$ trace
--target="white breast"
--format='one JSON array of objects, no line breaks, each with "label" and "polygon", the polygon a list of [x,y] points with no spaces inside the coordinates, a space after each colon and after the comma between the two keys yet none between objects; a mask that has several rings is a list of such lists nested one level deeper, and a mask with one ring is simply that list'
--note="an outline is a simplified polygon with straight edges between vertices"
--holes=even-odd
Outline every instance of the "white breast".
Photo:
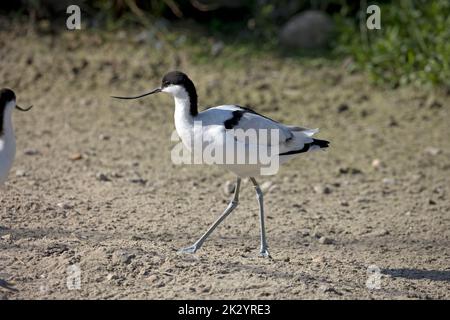
[{"label": "white breast", "polygon": [[174,118],[175,126],[177,133],[188,150],[191,150],[191,147],[193,135],[193,118],[189,112],[189,101],[188,97],[183,98],[179,98],[175,97],[175,109]]},{"label": "white breast", "polygon": [[0,139],[0,186],[3,185],[7,178],[9,172],[13,164],[15,156],[16,149],[16,145],[12,122],[11,115],[12,111],[12,107],[8,106],[5,109],[3,129],[3,133]]}]

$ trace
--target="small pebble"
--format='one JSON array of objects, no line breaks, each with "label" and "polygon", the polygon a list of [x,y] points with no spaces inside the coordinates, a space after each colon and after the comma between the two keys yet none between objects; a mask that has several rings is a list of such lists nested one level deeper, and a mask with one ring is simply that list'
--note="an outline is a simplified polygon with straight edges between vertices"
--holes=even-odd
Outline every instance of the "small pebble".
[{"label": "small pebble", "polygon": [[343,295],[334,288],[325,284],[324,284],[319,287],[320,291],[321,291],[325,293],[332,293],[340,295]]},{"label": "small pebble", "polygon": [[361,109],[360,115],[363,119],[364,118],[368,116],[369,115],[369,111],[365,109],[363,109],[362,111]]},{"label": "small pebble", "polygon": [[11,234],[8,234],[4,235],[0,238],[3,240],[7,241],[11,240],[12,237]]},{"label": "small pebble", "polygon": [[36,149],[25,149],[24,152],[25,155],[27,155],[31,156],[39,154],[39,151]]},{"label": "small pebble", "polygon": [[338,171],[339,174],[353,174],[351,175],[361,174],[363,173],[360,169],[356,168],[344,167],[340,167]]},{"label": "small pebble", "polygon": [[83,158],[81,154],[79,153],[73,153],[75,154],[71,154],[69,157],[69,160],[74,161],[81,160]]},{"label": "small pebble", "polygon": [[380,159],[374,159],[371,164],[374,169],[378,169],[380,168],[382,164]]},{"label": "small pebble", "polygon": [[322,233],[316,230],[311,233],[311,237],[315,238],[319,238],[318,239],[322,237]]},{"label": "small pebble", "polygon": [[312,262],[317,263],[323,263],[325,262],[325,258],[322,256],[317,256],[312,258]]},{"label": "small pebble", "polygon": [[110,136],[104,134],[100,134],[98,138],[99,138],[99,140],[105,141],[110,140]]},{"label": "small pebble", "polygon": [[309,229],[301,229],[297,231],[299,232],[299,233],[302,237],[306,237],[310,235],[311,234],[311,230]]},{"label": "small pebble", "polygon": [[146,280],[151,283],[155,283],[159,280],[158,276],[154,275],[150,275]]},{"label": "small pebble", "polygon": [[63,209],[65,210],[69,210],[74,208],[74,206],[68,203],[58,203],[57,205],[58,207]]},{"label": "small pebble", "polygon": [[228,195],[233,194],[235,190],[235,185],[234,183],[230,181],[226,181],[226,183],[224,185],[224,189],[223,189],[225,194]]},{"label": "small pebble", "polygon": [[283,176],[283,183],[290,183],[292,180],[293,179],[289,176],[285,176],[284,178]]},{"label": "small pebble", "polygon": [[369,233],[368,236],[370,236],[379,237],[384,236],[389,234],[389,231],[385,229],[378,229],[380,230],[376,230]]},{"label": "small pebble", "polygon": [[268,192],[270,189],[274,184],[270,181],[266,181],[260,185],[260,188],[264,194],[265,193]]},{"label": "small pebble", "polygon": [[319,239],[319,243],[322,244],[329,245],[327,244],[332,244],[334,242],[333,239],[323,236]]},{"label": "small pebble", "polygon": [[337,109],[338,114],[339,113],[342,113],[348,111],[349,109],[349,108],[348,104],[344,103],[343,103],[339,105]]},{"label": "small pebble", "polygon": [[63,253],[69,250],[69,249],[67,245],[62,243],[54,243],[48,245],[45,250],[45,254],[46,256],[55,255],[55,254],[58,255]]},{"label": "small pebble", "polygon": [[110,175],[111,177],[116,178],[121,178],[124,176],[120,173],[116,172],[112,172]]},{"label": "small pebble", "polygon": [[136,178],[131,178],[128,180],[132,183],[144,185],[147,183],[147,180],[146,180],[142,178],[138,177]]},{"label": "small pebble", "polygon": [[435,147],[426,147],[428,148],[424,148],[426,149],[424,150],[426,154],[433,156],[435,156],[441,153],[441,150]]},{"label": "small pebble", "polygon": [[201,290],[202,293],[206,293],[210,292],[212,288],[211,285],[208,285],[203,288]]},{"label": "small pebble", "polygon": [[317,185],[315,186],[314,187],[314,191],[319,194],[330,194],[332,192],[331,188],[327,186]]},{"label": "small pebble", "polygon": [[109,281],[114,280],[119,278],[114,274],[110,273],[109,273],[106,277],[107,280]]},{"label": "small pebble", "polygon": [[368,198],[364,197],[357,197],[356,200],[358,203],[369,203],[372,201]]},{"label": "small pebble", "polygon": [[118,251],[113,254],[113,262],[116,263],[128,264],[131,263],[132,259],[136,257],[135,254],[124,251]]},{"label": "small pebble", "polygon": [[96,179],[100,181],[107,182],[105,181],[110,181],[110,180],[106,174],[102,173],[97,173],[96,175]]},{"label": "small pebble", "polygon": [[391,178],[385,178],[382,180],[383,184],[390,185],[396,184],[394,183],[396,182],[395,179]]},{"label": "small pebble", "polygon": [[398,124],[397,120],[393,117],[391,116],[387,124],[390,127],[397,127],[398,125]]},{"label": "small pebble", "polygon": [[438,108],[442,107],[442,104],[438,101],[436,99],[433,95],[430,95],[425,102],[425,106],[428,108]]},{"label": "small pebble", "polygon": [[16,177],[25,177],[27,175],[25,170],[18,169],[17,171],[16,169]]}]

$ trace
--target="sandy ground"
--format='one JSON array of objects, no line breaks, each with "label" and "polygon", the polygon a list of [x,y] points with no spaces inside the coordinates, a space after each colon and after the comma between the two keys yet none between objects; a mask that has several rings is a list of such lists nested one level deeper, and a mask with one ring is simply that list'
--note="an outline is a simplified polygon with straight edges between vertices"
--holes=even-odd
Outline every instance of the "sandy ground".
[{"label": "sandy ground", "polygon": [[[20,105],[34,104],[32,112],[14,114],[18,148],[16,161],[5,190],[0,195],[0,299],[115,299],[234,298],[265,299],[450,299],[450,204],[449,200],[450,162],[449,95],[410,88],[390,90],[372,87],[363,75],[345,73],[342,63],[320,63],[305,64],[274,56],[240,59],[234,67],[220,61],[224,57],[210,58],[208,63],[195,63],[188,49],[176,56],[169,47],[156,48],[152,44],[134,41],[134,32],[99,35],[85,33],[37,34],[1,29],[0,34],[0,85],[14,88]],[[260,180],[266,188],[267,233],[272,259],[259,258],[258,206],[250,182],[243,183],[240,206],[195,255],[178,254],[178,249],[193,243],[225,207],[230,197],[223,186],[235,177],[219,168],[188,165],[173,165],[169,154],[175,143],[169,140],[173,130],[173,100],[162,95],[136,101],[113,101],[108,95],[139,93],[159,85],[161,75],[176,67],[186,71],[197,84],[201,106],[229,103],[248,104],[258,111],[283,122],[321,128],[319,136],[332,142],[330,150],[301,157],[285,165],[277,176]],[[80,269],[81,289],[69,290],[67,282],[71,264]]]}]

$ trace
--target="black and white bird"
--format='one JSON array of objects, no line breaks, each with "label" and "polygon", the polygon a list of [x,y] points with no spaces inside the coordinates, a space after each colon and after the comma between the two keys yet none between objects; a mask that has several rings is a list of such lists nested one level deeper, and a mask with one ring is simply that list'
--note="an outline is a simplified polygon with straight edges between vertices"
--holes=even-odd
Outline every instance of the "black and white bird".
[{"label": "black and white bird", "polygon": [[9,89],[5,88],[0,90],[0,187],[2,187],[7,178],[9,172],[13,164],[16,150],[16,144],[12,120],[12,110],[15,108],[21,111],[26,111],[30,110],[32,106],[28,108],[22,108],[16,104],[16,97],[14,92]]},{"label": "black and white bird", "polygon": [[[161,92],[169,93],[173,96],[175,103],[174,117],[176,130],[184,145],[195,156],[203,156],[194,153],[202,153],[207,148],[216,147],[219,151],[222,147],[226,156],[230,149],[224,148],[229,143],[237,150],[244,150],[247,162],[225,161],[218,163],[234,173],[237,177],[233,198],[223,213],[210,227],[192,246],[182,249],[182,252],[195,253],[214,230],[238,205],[241,179],[246,177],[250,179],[255,189],[259,205],[260,221],[260,254],[264,257],[269,257],[268,246],[265,233],[264,216],[263,193],[254,177],[261,175],[263,165],[261,161],[251,162],[247,158],[257,151],[259,146],[278,151],[272,158],[278,160],[280,164],[302,153],[317,149],[328,148],[329,142],[325,140],[320,140],[311,137],[319,130],[285,125],[255,112],[253,110],[236,105],[225,105],[209,108],[201,112],[198,111],[197,96],[194,84],[185,73],[173,71],[168,73],[163,77],[161,87],[155,89],[150,92],[131,97],[125,97],[113,96],[113,98],[124,99],[135,99]],[[276,132],[275,140],[270,137],[264,140],[257,138],[256,143],[237,134],[238,130],[245,131],[254,130],[258,132]],[[195,149],[196,145],[202,147]]]}]

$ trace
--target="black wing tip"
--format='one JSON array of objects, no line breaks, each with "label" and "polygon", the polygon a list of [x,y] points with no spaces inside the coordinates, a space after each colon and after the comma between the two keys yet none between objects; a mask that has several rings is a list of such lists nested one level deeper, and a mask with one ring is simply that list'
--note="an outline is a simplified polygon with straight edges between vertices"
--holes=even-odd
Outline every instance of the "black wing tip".
[{"label": "black wing tip", "polygon": [[329,141],[325,140],[317,139],[313,139],[313,141],[312,145],[319,146],[317,147],[324,148],[328,148],[330,143]]},{"label": "black wing tip", "polygon": [[279,154],[279,156],[283,156],[297,154],[307,152],[309,151],[311,146],[318,146],[320,149],[329,147],[330,142],[326,140],[317,139],[313,139],[313,142],[309,143],[305,143],[305,144],[302,149],[289,151],[284,153]]}]

